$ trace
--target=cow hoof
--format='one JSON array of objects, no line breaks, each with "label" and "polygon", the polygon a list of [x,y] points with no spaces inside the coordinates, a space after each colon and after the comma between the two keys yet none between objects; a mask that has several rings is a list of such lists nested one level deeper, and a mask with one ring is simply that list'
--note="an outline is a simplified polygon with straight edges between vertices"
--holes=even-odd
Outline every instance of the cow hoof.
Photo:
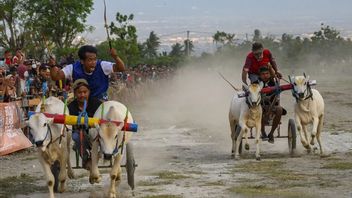
[{"label": "cow hoof", "polygon": [[306,149],[306,150],[309,155],[312,151],[313,150],[309,147],[307,148]]},{"label": "cow hoof", "polygon": [[256,156],[256,160],[259,161],[261,160],[261,157],[260,156]]},{"label": "cow hoof", "polygon": [[60,188],[59,191],[59,193],[61,193],[65,192],[65,188]]},{"label": "cow hoof", "polygon": [[320,154],[320,158],[326,158],[331,156],[328,154]]},{"label": "cow hoof", "polygon": [[308,149],[306,150],[311,150],[311,148],[309,144],[303,144],[304,148]]},{"label": "cow hoof", "polygon": [[245,149],[248,150],[250,149],[250,147],[248,143],[245,144]]},{"label": "cow hoof", "polygon": [[235,155],[234,159],[236,160],[240,160],[240,156],[239,155]]},{"label": "cow hoof", "polygon": [[111,192],[109,194],[109,198],[116,198],[117,197],[116,194],[117,193]]},{"label": "cow hoof", "polygon": [[96,183],[100,183],[101,179],[101,176],[90,176],[89,178],[89,182],[92,184]]}]

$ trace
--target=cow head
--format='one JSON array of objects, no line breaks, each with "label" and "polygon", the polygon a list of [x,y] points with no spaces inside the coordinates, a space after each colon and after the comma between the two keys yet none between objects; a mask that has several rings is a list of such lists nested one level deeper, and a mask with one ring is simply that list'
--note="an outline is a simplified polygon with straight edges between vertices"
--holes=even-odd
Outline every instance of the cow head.
[{"label": "cow head", "polygon": [[35,113],[37,114],[31,116],[28,121],[28,124],[31,129],[31,133],[33,137],[35,143],[37,147],[42,149],[45,152],[46,148],[51,141],[52,139],[52,134],[51,129],[49,125],[53,123],[53,118],[48,118],[42,113]]},{"label": "cow head", "polygon": [[95,126],[98,130],[100,145],[101,150],[104,156],[104,159],[109,160],[113,155],[117,154],[119,145],[120,145],[122,141],[123,135],[121,131],[122,126],[119,126],[112,122],[107,122],[102,124],[99,127]]},{"label": "cow head", "polygon": [[250,107],[255,106],[259,106],[261,102],[261,89],[262,89],[264,85],[261,81],[260,83],[255,83],[251,84],[248,86],[244,84],[243,86],[247,96],[246,99],[247,103]]},{"label": "cow head", "polygon": [[306,76],[305,74],[302,76],[291,76],[290,79],[291,83],[293,87],[293,94],[295,98],[299,100],[303,100],[308,97],[309,97],[310,91],[309,80],[309,76]]}]

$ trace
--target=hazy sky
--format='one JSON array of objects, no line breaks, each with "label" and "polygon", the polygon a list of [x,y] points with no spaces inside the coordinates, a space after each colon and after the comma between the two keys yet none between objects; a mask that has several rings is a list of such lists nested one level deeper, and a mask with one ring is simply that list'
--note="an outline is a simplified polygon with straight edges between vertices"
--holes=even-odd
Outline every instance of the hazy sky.
[{"label": "hazy sky", "polygon": [[[215,32],[218,30],[241,34],[248,33],[252,33],[255,28],[259,28],[265,34],[280,34],[285,32],[295,34],[308,33],[319,29],[321,22],[331,25],[347,35],[352,35],[352,0],[136,0],[106,0],[107,6],[108,21],[115,20],[115,16],[116,12],[127,14],[131,13],[135,14],[135,18],[134,23],[137,27],[140,39],[144,39],[152,30],[161,35],[184,31],[188,30],[202,32]],[[103,0],[94,0],[94,10],[88,18],[88,24],[92,25],[96,27],[96,31],[83,36],[97,40],[105,39],[105,33],[103,27]]]}]

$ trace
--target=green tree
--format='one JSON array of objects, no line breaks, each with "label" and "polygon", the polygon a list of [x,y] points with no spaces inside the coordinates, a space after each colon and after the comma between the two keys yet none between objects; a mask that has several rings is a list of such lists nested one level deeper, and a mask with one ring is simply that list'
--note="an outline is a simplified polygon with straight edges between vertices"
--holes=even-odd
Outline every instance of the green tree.
[{"label": "green tree", "polygon": [[158,53],[158,49],[160,46],[160,39],[153,31],[151,32],[150,33],[149,38],[143,44],[143,53],[142,53],[145,58],[153,58],[157,57]]},{"label": "green tree", "polygon": [[342,40],[342,37],[340,36],[340,32],[333,28],[328,25],[326,27],[323,22],[321,25],[321,29],[318,31],[314,32],[314,34],[311,39],[313,40],[311,41],[320,41],[324,40],[331,41],[338,41]]},{"label": "green tree", "polygon": [[213,35],[213,41],[217,44],[219,43],[224,45],[226,41],[227,33],[218,31]]},{"label": "green tree", "polygon": [[0,23],[1,21],[0,28],[0,45],[6,48],[8,48],[14,50],[19,47],[22,48],[25,44],[25,34],[22,21],[21,19],[24,15],[23,11],[24,12],[23,8],[20,3],[16,0],[4,0],[0,1]]},{"label": "green tree", "polygon": [[24,0],[22,5],[26,11],[25,26],[31,33],[31,37],[34,39],[38,39],[44,41],[46,47],[53,45],[58,55],[68,51],[73,45],[72,43],[77,36],[79,34],[86,31],[92,31],[92,27],[86,24],[86,20],[93,8],[93,0],[72,0],[68,1],[56,0],[51,1],[41,0]]},{"label": "green tree", "polygon": [[237,35],[233,34],[224,32],[217,31],[213,36],[213,40],[216,44],[221,43],[219,44],[230,46],[235,44],[235,36]]},{"label": "green tree", "polygon": [[[124,15],[118,12],[116,15],[116,22],[111,22],[109,27],[112,38],[111,39],[112,47],[116,49],[119,55],[129,67],[130,66],[136,64],[140,61],[140,46],[137,42],[137,31],[136,27],[131,24],[134,18],[133,14],[128,15]],[[99,53],[99,58],[109,60],[111,60],[109,53],[109,48],[108,41],[105,41],[98,45],[97,46]]]},{"label": "green tree", "polygon": [[172,45],[172,48],[169,54],[172,57],[182,57],[184,54],[184,49],[183,51],[184,46],[179,43],[175,43],[177,44]]},{"label": "green tree", "polygon": [[184,41],[184,54],[187,56],[191,55],[192,52],[194,52],[194,46],[193,41],[192,41],[188,39],[187,39],[185,40]]}]

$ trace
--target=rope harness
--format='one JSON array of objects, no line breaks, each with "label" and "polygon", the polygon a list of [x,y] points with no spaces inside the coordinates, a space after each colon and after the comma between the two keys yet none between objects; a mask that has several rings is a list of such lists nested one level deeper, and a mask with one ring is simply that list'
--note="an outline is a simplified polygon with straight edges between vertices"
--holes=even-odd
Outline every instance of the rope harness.
[{"label": "rope harness", "polygon": [[[83,156],[84,150],[84,145],[83,147],[85,137],[84,134],[85,129],[88,129],[88,115],[86,111],[87,103],[87,102],[85,99],[82,112],[79,113],[77,119],[77,126],[79,126],[80,130],[80,152],[81,156]],[[84,120],[84,124],[81,124],[81,120],[83,116]]]},{"label": "rope harness", "polygon": [[[298,93],[296,92],[294,88],[292,88],[291,90],[292,92],[293,97],[296,99],[296,102],[300,101],[298,100],[303,100],[312,99],[313,101],[313,95],[310,83],[308,81],[307,86],[307,87],[304,92],[303,92],[306,97],[302,99],[300,98]],[[290,85],[291,83],[293,87],[295,86],[295,83],[293,83],[289,75]],[[305,77],[306,77],[305,73],[304,76]]]},{"label": "rope harness", "polygon": [[[66,115],[67,101],[67,92],[65,91],[63,92],[64,100],[64,111],[63,109],[64,120],[66,119]],[[69,131],[67,126],[66,125],[65,123],[64,126],[61,131],[60,136],[59,145],[61,149],[62,136],[63,137],[65,137],[64,131],[65,127],[67,131]],[[60,87],[62,90],[62,82],[60,79],[60,83],[61,87]]]}]

